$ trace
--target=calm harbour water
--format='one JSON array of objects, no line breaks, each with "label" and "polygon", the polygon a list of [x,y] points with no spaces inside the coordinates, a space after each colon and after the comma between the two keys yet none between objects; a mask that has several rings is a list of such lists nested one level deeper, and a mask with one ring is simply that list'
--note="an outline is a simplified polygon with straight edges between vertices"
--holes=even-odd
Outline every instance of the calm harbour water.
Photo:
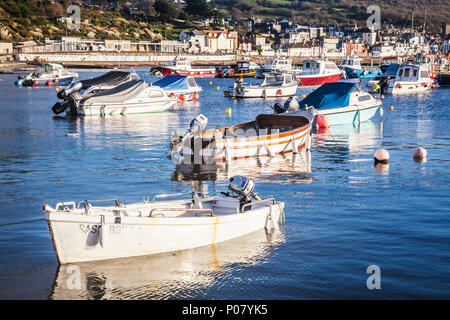
[{"label": "calm harbour water", "polygon": [[[286,223],[284,233],[266,234],[265,230],[213,246],[153,256],[78,264],[82,277],[81,289],[68,289],[71,266],[58,266],[45,221],[41,221],[0,227],[0,299],[309,299],[352,298],[375,299],[408,298],[450,298],[450,114],[449,109],[450,89],[437,89],[427,93],[402,96],[386,96],[383,101],[386,115],[382,121],[366,122],[357,127],[349,126],[332,127],[330,132],[318,132],[313,135],[313,145],[310,153],[235,163],[227,170],[223,167],[202,168],[178,167],[166,158],[170,134],[174,130],[184,131],[195,116],[201,113],[209,118],[208,127],[224,126],[252,120],[258,114],[272,112],[267,106],[278,100],[232,100],[223,96],[223,90],[234,82],[229,79],[198,79],[203,89],[199,102],[184,104],[169,112],[158,114],[67,119],[54,117],[50,107],[57,101],[55,88],[18,88],[13,85],[17,75],[0,75],[0,224],[43,218],[41,205],[73,200],[117,198],[126,203],[140,201],[144,195],[203,189],[212,194],[227,189],[227,178],[238,173],[255,178],[257,194],[286,202]],[[368,265],[378,265],[381,270],[381,290],[369,290],[366,285]],[[379,171],[373,167],[373,152],[380,147],[388,150],[391,158],[389,168]],[[423,163],[412,162],[412,151],[419,146],[428,149],[428,161]],[[101,72],[83,72],[79,76],[94,77]],[[312,90],[299,88],[298,95]],[[233,109],[230,117],[225,112],[226,107]],[[80,137],[68,137],[67,133],[78,133]]]}]

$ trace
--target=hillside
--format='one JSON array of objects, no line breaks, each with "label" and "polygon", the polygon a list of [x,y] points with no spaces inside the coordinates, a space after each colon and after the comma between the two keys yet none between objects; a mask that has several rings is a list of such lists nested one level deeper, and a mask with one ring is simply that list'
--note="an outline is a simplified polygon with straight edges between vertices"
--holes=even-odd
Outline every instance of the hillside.
[{"label": "hillside", "polygon": [[440,30],[442,23],[450,23],[448,16],[448,12],[450,12],[450,1],[446,0],[372,0],[368,1],[360,0],[311,0],[307,1],[301,0],[212,0],[213,4],[235,17],[243,18],[247,17],[278,18],[284,17],[297,23],[304,24],[310,24],[315,23],[323,25],[329,23],[341,25],[343,24],[352,25],[356,23],[360,26],[365,25],[366,21],[369,16],[366,12],[368,6],[373,5],[378,5],[381,10],[381,21],[383,25],[392,24],[402,27],[411,25],[411,17],[414,9],[414,26],[423,26],[426,10],[426,22],[427,30]]},{"label": "hillside", "polygon": [[45,37],[66,36],[77,36],[94,39],[133,39],[157,41],[163,39],[177,39],[179,33],[188,27],[192,27],[183,22],[172,21],[164,24],[154,12],[150,11],[144,15],[131,16],[126,8],[112,10],[105,8],[98,8],[85,6],[81,6],[81,30],[67,30],[64,22],[57,19],[62,16],[68,16],[64,10],[72,3],[68,1],[49,1],[27,0],[1,0],[0,5],[0,40],[14,40],[41,39]]}]

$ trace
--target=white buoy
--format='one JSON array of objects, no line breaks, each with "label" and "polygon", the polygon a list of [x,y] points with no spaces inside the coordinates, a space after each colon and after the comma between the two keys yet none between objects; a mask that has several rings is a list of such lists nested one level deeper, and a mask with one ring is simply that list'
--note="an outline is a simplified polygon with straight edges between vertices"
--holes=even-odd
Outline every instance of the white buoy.
[{"label": "white buoy", "polygon": [[377,149],[374,154],[374,158],[375,164],[380,162],[383,163],[388,163],[389,159],[389,154],[387,150],[383,149]]},{"label": "white buoy", "polygon": [[80,135],[77,133],[67,133],[66,136],[71,137],[77,137]]},{"label": "white buoy", "polygon": [[420,148],[416,148],[413,152],[413,157],[414,161],[419,162],[425,162],[426,160],[427,154],[427,150],[423,148],[419,147]]}]

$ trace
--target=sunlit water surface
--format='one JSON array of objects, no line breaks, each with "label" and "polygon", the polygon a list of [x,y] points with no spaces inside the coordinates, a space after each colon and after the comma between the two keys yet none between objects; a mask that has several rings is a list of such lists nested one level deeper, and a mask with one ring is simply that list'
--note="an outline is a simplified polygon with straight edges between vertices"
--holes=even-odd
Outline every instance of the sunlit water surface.
[{"label": "sunlit water surface", "polygon": [[[72,200],[117,198],[126,203],[140,201],[144,195],[196,190],[203,190],[213,194],[226,190],[229,176],[243,174],[256,179],[256,190],[262,197],[274,197],[286,205],[285,231],[267,234],[264,230],[217,245],[161,255],[78,264],[81,275],[80,288],[72,288],[72,265],[58,266],[45,220],[0,227],[0,298],[5,299],[250,299],[371,298],[450,298],[450,171],[449,89],[437,89],[427,93],[384,97],[384,119],[364,123],[359,126],[340,126],[314,133],[312,152],[280,157],[239,161],[230,166],[177,166],[166,158],[170,134],[174,130],[184,131],[193,117],[201,113],[209,118],[209,128],[251,121],[258,114],[272,112],[268,106],[278,100],[232,100],[223,96],[223,90],[233,83],[228,79],[198,79],[203,89],[199,102],[182,104],[166,113],[156,114],[68,119],[55,117],[50,108],[57,101],[55,88],[19,88],[12,85],[17,75],[0,75],[0,160],[0,224],[43,218],[41,204]],[[368,290],[366,268],[375,264],[381,268],[381,290]],[[388,166],[374,169],[373,154],[378,147],[388,149],[391,159]],[[418,145],[428,150],[428,162],[418,164],[412,160],[412,152]],[[81,71],[79,76],[92,77],[101,73]],[[298,95],[312,90],[299,88]],[[150,81],[143,68],[139,73]],[[231,107],[231,117],[224,111]],[[66,135],[78,132],[78,137]]]}]

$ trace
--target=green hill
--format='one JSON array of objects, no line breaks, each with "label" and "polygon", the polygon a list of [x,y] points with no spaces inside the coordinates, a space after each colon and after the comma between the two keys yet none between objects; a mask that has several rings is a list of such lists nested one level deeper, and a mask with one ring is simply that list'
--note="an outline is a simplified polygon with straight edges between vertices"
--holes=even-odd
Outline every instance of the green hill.
[{"label": "green hill", "polygon": [[213,4],[235,17],[243,18],[247,17],[280,18],[284,17],[297,23],[304,24],[310,24],[314,23],[322,25],[331,24],[344,25],[342,24],[353,25],[356,23],[360,26],[364,26],[369,15],[366,8],[371,5],[378,5],[381,10],[381,21],[383,25],[393,24],[397,26],[410,26],[413,9],[414,11],[414,26],[421,26],[424,24],[426,11],[426,22],[427,30],[440,30],[442,23],[450,23],[448,16],[448,12],[450,12],[450,0],[372,0],[368,1],[354,0],[311,0],[307,1],[301,0],[212,0]]}]

